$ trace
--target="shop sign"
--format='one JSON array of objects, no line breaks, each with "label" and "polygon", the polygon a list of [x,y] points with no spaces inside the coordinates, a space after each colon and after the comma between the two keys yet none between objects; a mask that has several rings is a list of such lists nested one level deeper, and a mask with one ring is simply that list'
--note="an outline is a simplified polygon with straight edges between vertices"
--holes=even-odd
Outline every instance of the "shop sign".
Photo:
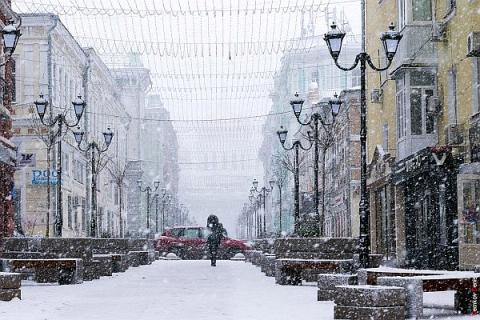
[{"label": "shop sign", "polygon": [[34,167],[36,164],[36,155],[33,153],[20,153],[18,159],[17,158],[17,163],[19,167]]},{"label": "shop sign", "polygon": [[[35,185],[47,185],[48,177],[48,170],[46,169],[33,169],[32,172],[32,184]],[[50,185],[55,185],[58,183],[57,176],[57,172],[54,170],[50,170]]]},{"label": "shop sign", "polygon": [[469,208],[471,209],[467,209],[463,210],[463,214],[464,222],[468,224],[476,224],[478,220],[478,211],[474,208]]}]

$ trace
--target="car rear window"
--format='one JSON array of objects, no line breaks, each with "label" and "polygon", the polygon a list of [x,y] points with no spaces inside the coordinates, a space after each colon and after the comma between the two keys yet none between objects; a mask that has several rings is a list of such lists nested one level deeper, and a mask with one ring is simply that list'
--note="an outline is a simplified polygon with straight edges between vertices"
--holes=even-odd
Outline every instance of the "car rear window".
[{"label": "car rear window", "polygon": [[211,231],[209,229],[203,228],[202,227],[201,232],[202,238],[208,238],[209,234],[210,236]]},{"label": "car rear window", "polygon": [[172,229],[171,232],[174,237],[179,237],[183,236],[184,232],[184,229],[182,228],[175,228],[177,229]]},{"label": "car rear window", "polygon": [[184,235],[182,235],[186,238],[199,238],[199,229],[197,228],[194,228],[190,229],[185,229]]}]

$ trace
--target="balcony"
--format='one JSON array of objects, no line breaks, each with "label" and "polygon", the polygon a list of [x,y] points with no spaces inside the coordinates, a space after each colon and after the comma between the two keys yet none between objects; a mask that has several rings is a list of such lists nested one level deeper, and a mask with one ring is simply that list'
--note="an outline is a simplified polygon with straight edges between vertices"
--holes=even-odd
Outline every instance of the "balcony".
[{"label": "balcony", "polygon": [[400,42],[397,53],[390,68],[390,71],[395,71],[402,66],[419,65],[433,65],[437,63],[437,55],[435,49],[434,44],[431,40],[432,36],[432,24],[426,25],[407,25],[402,31],[403,38]]}]

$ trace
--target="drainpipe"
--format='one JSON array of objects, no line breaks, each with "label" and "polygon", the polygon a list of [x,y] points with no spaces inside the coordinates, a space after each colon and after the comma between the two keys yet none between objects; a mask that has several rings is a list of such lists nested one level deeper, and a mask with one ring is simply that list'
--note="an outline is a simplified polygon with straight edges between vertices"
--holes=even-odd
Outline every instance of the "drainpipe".
[{"label": "drainpipe", "polygon": [[[84,229],[85,235],[88,237],[90,234],[90,230],[89,228],[90,224],[90,220],[91,214],[87,214],[92,208],[90,189],[87,182],[85,183],[86,197],[85,196],[86,203],[83,214],[82,221]],[[83,70],[83,83],[84,93],[83,93],[87,108],[88,108],[89,104],[89,76],[91,68],[91,55],[86,52],[87,56],[87,63]],[[84,126],[83,130],[87,133],[89,132],[89,123],[88,112],[84,112],[83,117],[84,122]],[[90,166],[86,165],[86,179],[91,176],[91,170]],[[86,208],[91,208],[86,212],[84,211],[88,209]]]},{"label": "drainpipe", "polygon": [[53,24],[49,29],[47,33],[48,34],[47,39],[48,44],[47,59],[48,81],[48,95],[50,111],[50,118],[52,115],[51,111],[52,105],[52,96],[53,92],[52,85],[53,80],[52,69],[52,32],[56,27],[58,23],[58,16],[54,15],[53,18]]},{"label": "drainpipe", "polygon": [[[52,32],[56,27],[58,23],[58,16],[54,16],[53,21],[53,25],[49,29],[47,33],[47,41],[48,45],[47,52],[47,61],[48,83],[48,94],[50,113],[49,112],[50,121],[52,121],[52,84],[53,80],[52,69]],[[55,153],[55,145],[51,144],[52,140],[50,140],[51,134],[51,129],[49,129],[49,136],[47,148],[47,211],[46,228],[46,232],[45,236],[48,238],[50,235],[50,228],[51,206],[51,185],[50,181],[51,167],[51,152]],[[53,157],[54,165],[56,165],[56,157]]]}]

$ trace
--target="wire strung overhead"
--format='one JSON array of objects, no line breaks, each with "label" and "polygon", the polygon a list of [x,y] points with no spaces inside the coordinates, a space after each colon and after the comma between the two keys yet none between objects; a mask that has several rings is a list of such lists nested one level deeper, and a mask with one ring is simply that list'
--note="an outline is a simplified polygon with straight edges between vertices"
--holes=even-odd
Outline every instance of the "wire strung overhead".
[{"label": "wire strung overhead", "polygon": [[141,17],[170,15],[175,17],[188,15],[193,16],[222,15],[246,15],[269,14],[282,14],[298,12],[316,12],[321,11],[323,7],[329,5],[350,3],[356,1],[352,0],[329,0],[321,1],[311,0],[255,1],[231,1],[221,2],[221,6],[215,5],[215,1],[209,0],[147,0],[125,1],[126,2],[111,0],[69,0],[67,5],[63,0],[33,1],[18,0],[16,3],[25,7],[31,12],[52,12],[59,15],[73,16],[78,14],[107,16],[132,15]]},{"label": "wire strung overhead", "polygon": [[[158,96],[170,114],[170,119],[155,119],[147,117],[134,119],[146,123],[172,122],[177,133],[179,146],[179,161],[187,168],[197,169],[202,166],[223,165],[245,165],[245,171],[236,172],[237,177],[245,175],[247,170],[253,175],[260,166],[255,161],[264,132],[265,118],[283,118],[284,114],[270,114],[272,101],[270,95],[275,91],[275,82],[282,65],[282,58],[289,56],[301,59],[314,50],[326,50],[321,35],[325,32],[335,6],[358,2],[358,0],[108,0],[13,0],[13,9],[20,13],[53,13],[59,15],[62,22],[82,47],[93,47],[107,65],[112,69],[126,68],[132,72],[141,67],[150,70],[151,86],[148,93]],[[301,81],[302,77],[333,63],[319,60],[312,70],[292,67],[289,81]],[[60,64],[68,62],[61,60],[53,62]],[[232,183],[237,181],[232,175]]]}]

